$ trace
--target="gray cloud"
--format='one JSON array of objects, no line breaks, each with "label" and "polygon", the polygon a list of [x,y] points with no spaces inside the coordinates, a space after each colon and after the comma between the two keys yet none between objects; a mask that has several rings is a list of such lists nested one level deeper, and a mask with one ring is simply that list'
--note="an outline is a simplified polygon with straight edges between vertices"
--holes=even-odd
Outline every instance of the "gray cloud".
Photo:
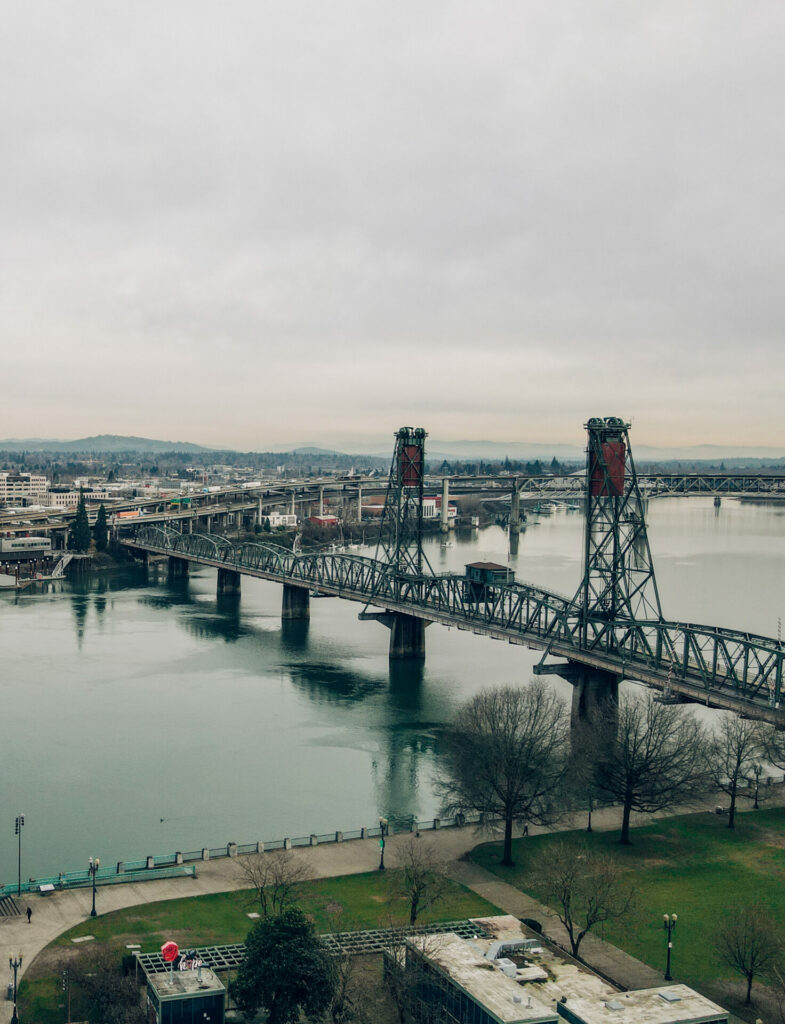
[{"label": "gray cloud", "polygon": [[0,434],[147,433],[248,447],[323,431],[386,434],[402,421],[422,423],[436,436],[575,441],[584,417],[598,412],[634,415],[639,441],[785,443],[781,414],[783,215],[779,192],[785,145],[780,125],[785,11],[779,2],[624,3],[618,2],[251,3],[33,2],[8,10],[0,48],[0,121],[6,146],[0,169],[0,322],[7,379],[30,381],[3,396]]}]

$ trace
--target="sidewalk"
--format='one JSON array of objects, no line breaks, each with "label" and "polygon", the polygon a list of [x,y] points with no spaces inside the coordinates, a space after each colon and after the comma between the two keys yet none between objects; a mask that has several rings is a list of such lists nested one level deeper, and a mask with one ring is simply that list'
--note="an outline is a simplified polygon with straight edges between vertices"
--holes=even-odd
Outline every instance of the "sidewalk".
[{"label": "sidewalk", "polygon": [[[547,935],[568,948],[560,921],[541,904],[463,857],[480,842],[500,838],[469,826],[423,833],[422,842],[434,844],[453,878],[477,892],[507,913],[540,921]],[[0,918],[0,964],[3,968],[9,957],[23,955],[22,976],[39,952],[63,932],[90,918],[92,894],[89,888],[56,892],[50,896],[24,895],[17,901],[23,913],[19,918]],[[96,906],[99,914],[147,903],[235,890],[246,887],[234,859],[226,858],[197,864],[197,876],[97,887]],[[377,838],[291,850],[291,856],[306,863],[308,878],[319,878],[373,871],[379,867],[379,847]],[[628,988],[652,987],[663,982],[663,975],[591,934],[584,941],[582,949],[587,962]],[[618,829],[620,814],[618,808],[607,808],[594,813],[593,826],[598,830]],[[410,833],[389,836],[386,847],[391,867],[395,861],[395,849]],[[3,999],[0,1003],[0,1024],[11,1021],[13,1005]],[[560,824],[560,830],[585,826],[585,815]],[[636,825],[678,813],[674,810],[668,814],[637,816]],[[710,811],[718,801],[712,798],[696,810]],[[30,925],[24,912],[29,904],[33,912]],[[785,803],[785,791],[770,804]],[[531,835],[550,830],[531,828]],[[13,979],[10,969],[3,986]]]}]

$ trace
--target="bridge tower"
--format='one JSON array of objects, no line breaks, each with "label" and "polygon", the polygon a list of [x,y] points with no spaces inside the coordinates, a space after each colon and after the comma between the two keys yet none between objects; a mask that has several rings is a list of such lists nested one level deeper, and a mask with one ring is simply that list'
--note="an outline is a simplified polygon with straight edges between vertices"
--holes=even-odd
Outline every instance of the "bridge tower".
[{"label": "bridge tower", "polygon": [[[423,497],[426,431],[421,428],[402,427],[396,433],[396,442],[391,465],[376,554],[377,559],[387,563],[396,576],[421,577],[424,572],[432,575],[432,569],[423,551],[422,541],[423,523]],[[399,612],[373,612],[363,611],[360,619],[375,619],[390,628],[390,659],[424,658],[425,654],[425,629],[428,623],[424,619]]]},{"label": "bridge tower", "polygon": [[628,435],[629,425],[617,417],[595,418],[586,423],[588,436],[587,453],[583,579],[575,600],[581,606],[583,643],[590,644],[593,634],[590,620],[663,620],[645,522],[645,503],[639,489]]},{"label": "bridge tower", "polygon": [[422,576],[424,565],[428,573],[433,573],[422,548],[423,494],[426,431],[421,428],[402,427],[396,433],[396,442],[389,475],[389,479],[382,516],[377,557],[392,566],[398,574]]},{"label": "bridge tower", "polygon": [[[580,609],[580,638],[582,646],[589,649],[595,644],[606,651],[615,647],[617,632],[613,627],[626,620],[663,620],[645,522],[645,502],[639,490],[628,434],[629,425],[618,417],[590,418],[586,425],[588,436],[587,448],[583,579],[573,601]],[[608,703],[616,701],[621,676],[569,660],[567,664],[540,666],[538,671],[558,674],[573,684],[572,720],[575,738],[580,735],[579,729],[594,726],[607,711]]]}]

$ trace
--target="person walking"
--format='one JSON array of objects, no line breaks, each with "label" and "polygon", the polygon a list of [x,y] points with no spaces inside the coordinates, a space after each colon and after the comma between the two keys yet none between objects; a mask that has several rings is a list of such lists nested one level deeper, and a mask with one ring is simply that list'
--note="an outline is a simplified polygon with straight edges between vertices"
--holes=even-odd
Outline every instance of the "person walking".
[{"label": "person walking", "polygon": [[29,925],[31,923],[32,911],[31,907],[28,904],[26,911],[28,922]]}]

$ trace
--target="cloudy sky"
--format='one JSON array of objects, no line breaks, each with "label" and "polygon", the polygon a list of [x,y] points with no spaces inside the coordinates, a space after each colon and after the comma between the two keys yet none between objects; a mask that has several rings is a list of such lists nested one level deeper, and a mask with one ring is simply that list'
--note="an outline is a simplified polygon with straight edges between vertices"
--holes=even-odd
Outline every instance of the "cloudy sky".
[{"label": "cloudy sky", "polygon": [[587,415],[632,416],[635,441],[655,444],[734,443],[785,445],[784,163],[785,7],[781,0],[631,3],[627,0],[333,1],[27,0],[5,6],[0,37],[0,334],[2,346],[0,437],[77,437],[100,432],[138,434],[251,449],[273,442],[390,435],[402,422],[422,425],[438,438],[577,442]]}]

